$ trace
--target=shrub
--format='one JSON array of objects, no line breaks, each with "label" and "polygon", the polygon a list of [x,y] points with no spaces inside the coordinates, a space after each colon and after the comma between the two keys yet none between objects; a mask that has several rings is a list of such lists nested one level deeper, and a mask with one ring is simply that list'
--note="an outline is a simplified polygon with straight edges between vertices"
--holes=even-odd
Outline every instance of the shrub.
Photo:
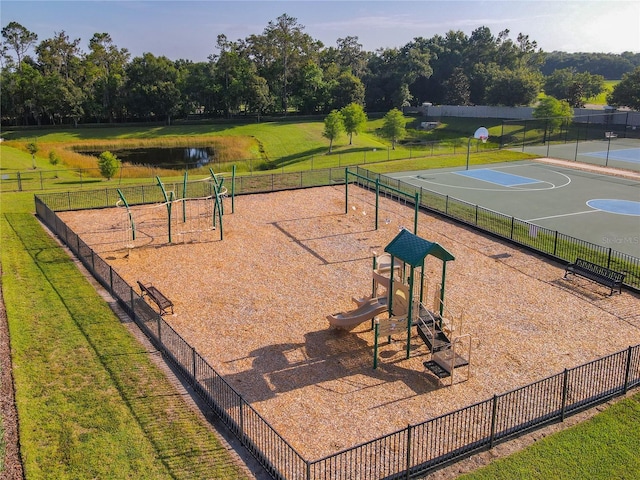
[{"label": "shrub", "polygon": [[98,164],[100,172],[102,176],[109,180],[116,174],[120,166],[120,161],[115,155],[108,151],[104,151],[106,152],[101,153],[98,160]]}]

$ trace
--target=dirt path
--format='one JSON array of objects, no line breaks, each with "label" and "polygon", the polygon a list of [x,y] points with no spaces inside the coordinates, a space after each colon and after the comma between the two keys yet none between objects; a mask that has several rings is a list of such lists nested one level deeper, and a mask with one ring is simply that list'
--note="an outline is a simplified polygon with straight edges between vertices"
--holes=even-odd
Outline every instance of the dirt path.
[{"label": "dirt path", "polygon": [[[4,433],[5,454],[4,459],[0,459],[0,477],[7,480],[24,479],[22,465],[20,457],[18,427],[18,419],[14,396],[14,389],[12,373],[12,366],[8,325],[6,311],[0,282],[0,416]],[[0,268],[0,279],[1,277],[1,266]]]}]

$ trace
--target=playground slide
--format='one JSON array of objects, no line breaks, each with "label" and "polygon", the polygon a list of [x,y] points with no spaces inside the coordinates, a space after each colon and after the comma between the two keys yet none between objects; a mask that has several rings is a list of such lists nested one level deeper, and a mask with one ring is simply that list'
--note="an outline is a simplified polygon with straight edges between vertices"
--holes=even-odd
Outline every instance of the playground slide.
[{"label": "playground slide", "polygon": [[353,310],[347,312],[343,312],[327,316],[329,323],[333,326],[348,329],[353,328],[365,321],[370,320],[376,316],[381,314],[387,311],[387,307],[386,298],[381,298],[374,301],[365,303]]}]

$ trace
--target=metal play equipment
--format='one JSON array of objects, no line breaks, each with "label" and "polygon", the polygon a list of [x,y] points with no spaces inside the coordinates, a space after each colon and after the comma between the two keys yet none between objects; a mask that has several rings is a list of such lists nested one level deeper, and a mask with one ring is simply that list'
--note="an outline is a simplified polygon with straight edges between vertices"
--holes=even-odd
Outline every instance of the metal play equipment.
[{"label": "metal play equipment", "polygon": [[[184,175],[182,193],[182,198],[176,199],[173,191],[168,192],[160,178],[156,176],[157,184],[161,188],[167,210],[167,220],[168,242],[173,243],[173,204],[180,204],[182,208],[182,218],[174,224],[180,235],[191,233],[196,233],[208,230],[218,229],[220,233],[220,240],[223,240],[223,223],[222,218],[224,211],[222,199],[228,195],[228,189],[223,185],[224,178],[215,174],[210,167],[211,176],[198,182],[207,184],[205,196],[188,196],[188,186],[194,187],[195,182],[188,183],[188,171]],[[232,214],[234,209],[233,194],[233,186],[235,182],[235,165],[232,172]],[[189,221],[192,225],[191,229],[184,229]]]},{"label": "metal play equipment", "polygon": [[[385,333],[395,324],[394,331],[398,330],[396,325],[404,325],[406,329],[406,355],[409,359],[412,327],[416,327],[419,335],[429,349],[432,359],[424,363],[425,367],[437,376],[440,381],[448,377],[453,385],[455,370],[461,367],[467,367],[466,379],[469,379],[469,370],[471,350],[471,336],[461,332],[462,318],[446,318],[445,292],[446,270],[447,262],[456,258],[438,243],[430,242],[404,229],[385,247],[385,252],[390,255],[390,263],[394,266],[398,260],[402,263],[401,277],[407,286],[408,292],[406,316],[391,316],[391,322],[382,326]],[[433,309],[427,307],[427,277],[425,273],[425,259],[429,256],[434,256],[442,261],[442,274]],[[393,312],[393,295],[390,299],[389,311]]]},{"label": "metal play equipment", "polygon": [[410,198],[406,192],[385,184],[380,184],[380,178],[378,175],[374,180],[354,172],[351,172],[347,167],[345,170],[345,214],[348,213],[349,202],[349,198],[348,194],[349,190],[349,180],[350,176],[356,180],[360,180],[370,189],[369,185],[373,183],[375,187],[375,230],[378,230],[379,224],[379,199],[381,191],[386,192],[407,198],[414,204],[414,221],[413,230],[414,234],[417,234],[418,221],[418,216],[420,204],[420,193],[416,192],[413,198]]},{"label": "metal play equipment", "polygon": [[[210,230],[218,230],[220,234],[220,240],[223,240],[223,221],[224,207],[223,198],[230,196],[227,187],[223,185],[225,180],[222,176],[216,175],[210,168],[210,176],[202,180],[188,181],[188,172],[184,173],[182,185],[173,183],[170,190],[157,175],[156,179],[157,185],[161,190],[163,201],[159,203],[150,203],[143,201],[136,204],[128,201],[123,190],[117,189],[119,199],[115,206],[125,208],[127,213],[126,227],[121,228],[128,237],[124,241],[129,249],[139,245],[138,237],[144,237],[151,238],[157,234],[149,234],[144,226],[150,221],[154,224],[153,229],[157,231],[158,225],[162,231],[163,215],[156,210],[164,206],[167,212],[166,221],[166,230],[168,243],[173,243],[175,234],[180,235],[184,240],[189,235],[199,235]],[[234,196],[235,170],[235,165],[232,170],[231,183],[231,214],[235,209]],[[181,192],[180,198],[176,196],[176,191]]]}]

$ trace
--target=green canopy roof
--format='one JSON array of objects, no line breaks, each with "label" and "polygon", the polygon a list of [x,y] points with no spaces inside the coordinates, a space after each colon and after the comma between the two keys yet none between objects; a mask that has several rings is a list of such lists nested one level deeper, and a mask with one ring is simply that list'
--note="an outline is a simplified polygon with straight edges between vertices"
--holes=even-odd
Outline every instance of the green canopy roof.
[{"label": "green canopy roof", "polygon": [[434,242],[430,242],[413,234],[409,231],[403,228],[393,240],[386,246],[384,251],[412,266],[417,267],[423,265],[424,260],[427,255],[432,255],[440,259],[444,262],[455,259],[455,257],[440,245]]}]

